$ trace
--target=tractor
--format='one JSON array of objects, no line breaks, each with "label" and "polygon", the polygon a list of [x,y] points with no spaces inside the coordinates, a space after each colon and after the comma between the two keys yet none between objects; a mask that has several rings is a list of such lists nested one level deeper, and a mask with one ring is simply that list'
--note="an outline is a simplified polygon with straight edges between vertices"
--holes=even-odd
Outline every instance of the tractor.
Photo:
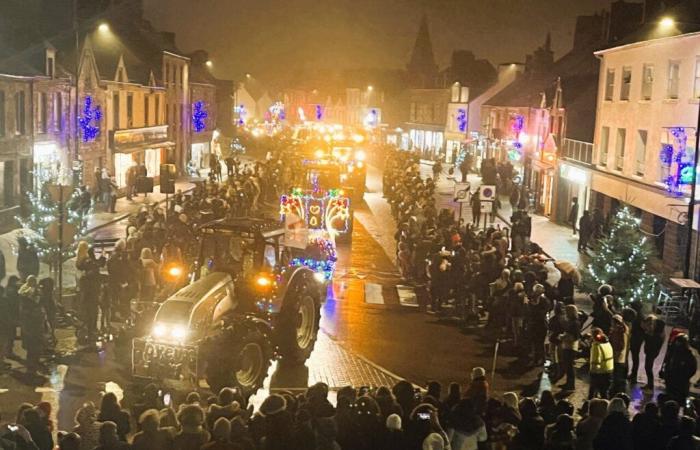
[{"label": "tractor", "polygon": [[235,387],[246,395],[252,395],[261,387],[273,359],[288,364],[303,364],[309,357],[314,347],[319,329],[322,286],[329,281],[321,266],[310,264],[305,250],[284,247],[285,230],[278,222],[264,219],[236,218],[213,221],[199,227],[200,249],[193,275],[193,282],[173,294],[161,304],[156,313],[149,334],[132,340],[132,373],[135,377],[192,381],[196,386],[203,378],[215,393],[223,387]]}]

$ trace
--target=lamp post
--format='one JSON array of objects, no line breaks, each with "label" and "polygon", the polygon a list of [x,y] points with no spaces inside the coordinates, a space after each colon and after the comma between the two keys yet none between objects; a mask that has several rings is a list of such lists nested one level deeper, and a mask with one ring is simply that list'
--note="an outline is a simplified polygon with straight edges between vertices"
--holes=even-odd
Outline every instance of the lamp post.
[{"label": "lamp post", "polygon": [[[691,179],[691,191],[688,204],[687,239],[685,256],[684,275],[685,278],[691,278],[690,265],[692,250],[693,229],[695,209],[696,187],[697,178],[698,160],[700,156],[700,104],[699,102],[697,121],[695,132],[695,145],[693,161],[693,167]],[[695,279],[694,272],[692,278]]]}]

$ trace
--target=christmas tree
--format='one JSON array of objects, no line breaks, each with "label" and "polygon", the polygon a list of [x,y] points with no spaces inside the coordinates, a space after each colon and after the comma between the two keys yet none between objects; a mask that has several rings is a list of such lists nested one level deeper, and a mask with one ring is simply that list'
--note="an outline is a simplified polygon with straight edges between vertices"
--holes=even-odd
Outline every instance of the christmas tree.
[{"label": "christmas tree", "polygon": [[641,220],[633,216],[628,207],[624,205],[615,215],[612,221],[610,234],[599,241],[599,246],[589,265],[583,272],[583,289],[588,292],[596,292],[600,284],[609,284],[625,304],[635,301],[649,302],[654,300],[655,287],[657,283],[657,278],[647,272],[647,263],[653,252],[652,247],[647,238],[640,230]]},{"label": "christmas tree", "polygon": [[60,204],[52,199],[49,190],[50,182],[45,182],[37,193],[31,192],[26,193],[27,203],[27,209],[24,215],[15,217],[22,228],[29,229],[37,233],[38,237],[24,236],[37,250],[39,258],[53,266],[60,261],[64,261],[74,255],[74,251],[80,237],[86,236],[87,228],[87,222],[91,209],[88,202],[87,207],[83,204],[80,191],[76,190],[70,191],[64,188],[65,201],[63,210],[64,228],[71,231],[72,242],[64,244],[62,249],[54,240],[50,239],[50,229],[58,224],[60,213]]}]

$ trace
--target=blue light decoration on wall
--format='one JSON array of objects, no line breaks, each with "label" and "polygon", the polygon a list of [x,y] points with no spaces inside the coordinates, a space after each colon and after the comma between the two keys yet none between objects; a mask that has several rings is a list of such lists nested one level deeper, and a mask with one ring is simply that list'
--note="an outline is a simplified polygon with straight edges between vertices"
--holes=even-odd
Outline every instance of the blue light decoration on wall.
[{"label": "blue light decoration on wall", "polygon": [[315,114],[316,120],[322,120],[323,116],[323,109],[321,105],[320,104],[316,104],[315,107]]},{"label": "blue light decoration on wall", "polygon": [[196,133],[203,132],[206,128],[206,120],[208,117],[208,113],[205,107],[205,103],[202,101],[196,101],[193,105],[192,122],[193,128]]},{"label": "blue light decoration on wall", "polygon": [[245,125],[245,119],[247,115],[247,111],[244,105],[242,104],[234,107],[234,112],[238,117],[237,123],[240,127],[241,126]]},{"label": "blue light decoration on wall", "polygon": [[[662,145],[660,157],[662,163],[669,166],[675,162],[675,170],[665,178],[665,182],[668,192],[675,195],[683,195],[682,186],[684,185],[691,184],[693,180],[693,166],[688,162],[683,160],[686,155],[687,142],[688,136],[684,127],[672,127],[668,129],[672,136],[674,141],[673,145],[666,144]],[[670,151],[668,147],[671,147]]]},{"label": "blue light decoration on wall", "polygon": [[79,124],[83,142],[85,143],[94,141],[100,133],[100,123],[102,116],[102,112],[99,105],[93,105],[93,100],[91,96],[85,96],[82,115],[79,119]]},{"label": "blue light decoration on wall", "polygon": [[673,146],[670,144],[663,144],[661,145],[660,156],[660,161],[665,165],[671,165],[671,164],[673,160]]},{"label": "blue light decoration on wall", "polygon": [[467,119],[466,110],[463,108],[459,108],[457,112],[456,121],[458,126],[458,130],[461,132],[465,132],[466,131],[467,123]]},{"label": "blue light decoration on wall", "polygon": [[520,137],[521,133],[524,128],[524,116],[520,114],[512,114],[510,117],[510,125],[514,138],[512,145],[512,149],[508,151],[508,158],[513,161],[519,161],[522,157],[522,151],[523,145],[520,141]]}]

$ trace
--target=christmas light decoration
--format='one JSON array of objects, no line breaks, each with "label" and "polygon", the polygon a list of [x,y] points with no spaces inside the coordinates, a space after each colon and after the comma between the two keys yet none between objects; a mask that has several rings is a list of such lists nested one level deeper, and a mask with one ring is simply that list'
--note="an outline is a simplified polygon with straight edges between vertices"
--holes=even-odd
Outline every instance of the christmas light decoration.
[{"label": "christmas light decoration", "polygon": [[100,133],[100,123],[102,116],[101,108],[97,105],[93,106],[93,101],[92,97],[88,95],[84,99],[82,114],[78,121],[80,126],[82,139],[85,143],[94,141]]},{"label": "christmas light decoration", "polygon": [[282,195],[280,199],[280,213],[283,221],[286,214],[292,213],[303,219],[311,230],[325,230],[333,236],[348,232],[350,223],[350,201],[340,189],[332,189],[325,193],[313,192],[302,192],[300,188],[295,188],[290,195]]},{"label": "christmas light decoration", "polygon": [[208,117],[208,113],[205,107],[205,103],[202,101],[197,101],[193,103],[192,122],[193,130],[198,133],[205,131],[207,126],[206,121]]},{"label": "christmas light decoration", "polygon": [[467,119],[466,110],[463,108],[459,108],[457,112],[456,119],[457,125],[460,132],[464,132],[466,131],[467,123]]},{"label": "christmas light decoration", "polygon": [[315,105],[315,114],[316,120],[322,120],[323,116],[323,109],[321,105],[320,104],[316,104],[318,105]]},{"label": "christmas light decoration", "polygon": [[595,292],[601,284],[609,284],[625,304],[635,301],[653,302],[655,297],[655,291],[658,281],[656,277],[647,272],[647,263],[653,252],[652,247],[640,230],[641,220],[633,216],[627,205],[617,211],[613,219],[609,235],[600,240],[599,247],[583,274],[583,290],[589,292]]}]

